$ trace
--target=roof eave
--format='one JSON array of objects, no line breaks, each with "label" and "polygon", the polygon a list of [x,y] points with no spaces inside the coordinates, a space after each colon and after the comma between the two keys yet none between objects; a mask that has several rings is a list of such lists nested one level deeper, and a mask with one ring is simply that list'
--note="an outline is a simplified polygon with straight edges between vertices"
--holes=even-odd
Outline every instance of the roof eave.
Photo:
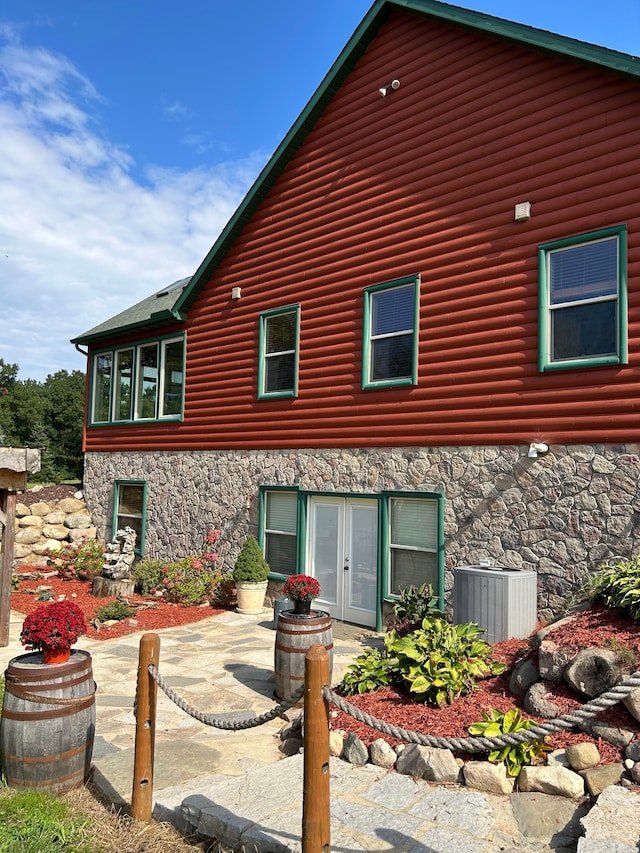
[{"label": "roof eave", "polygon": [[70,340],[73,345],[90,345],[97,342],[109,340],[145,331],[153,327],[182,322],[186,319],[186,313],[179,312],[175,309],[166,309],[155,313],[145,320],[107,329],[97,331],[93,333],[89,332]]}]

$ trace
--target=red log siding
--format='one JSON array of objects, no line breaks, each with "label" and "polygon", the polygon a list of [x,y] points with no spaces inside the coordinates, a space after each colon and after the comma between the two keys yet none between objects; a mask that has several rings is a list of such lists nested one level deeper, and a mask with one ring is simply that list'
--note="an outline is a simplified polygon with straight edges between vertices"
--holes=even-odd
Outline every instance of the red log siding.
[{"label": "red log siding", "polygon": [[[382,28],[189,312],[185,419],[177,424],[88,429],[87,450],[193,449],[526,443],[537,437],[551,443],[599,443],[640,441],[640,188],[639,184],[640,86],[637,82],[396,11]],[[537,374],[537,247],[540,243],[623,223],[628,224],[629,366]],[[419,371],[417,387],[361,391],[363,287],[415,273],[421,276]],[[301,306],[299,393],[296,399],[257,401],[258,317],[261,311],[297,303]],[[514,204],[531,201],[532,220],[514,223]],[[382,100],[376,90],[397,76],[401,88]],[[242,286],[242,300],[231,302],[231,287]]]}]

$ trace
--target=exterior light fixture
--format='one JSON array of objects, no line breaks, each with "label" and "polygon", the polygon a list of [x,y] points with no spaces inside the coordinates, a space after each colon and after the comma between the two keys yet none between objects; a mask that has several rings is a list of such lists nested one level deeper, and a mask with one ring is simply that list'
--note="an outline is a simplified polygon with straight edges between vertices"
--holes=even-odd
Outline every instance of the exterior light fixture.
[{"label": "exterior light fixture", "polygon": [[400,82],[398,79],[394,79],[386,86],[378,89],[380,96],[384,97],[392,91],[397,90],[400,86]]},{"label": "exterior light fixture", "polygon": [[541,442],[532,442],[529,447],[528,453],[527,454],[528,458],[536,459],[541,455],[545,455],[549,450],[548,444]]}]

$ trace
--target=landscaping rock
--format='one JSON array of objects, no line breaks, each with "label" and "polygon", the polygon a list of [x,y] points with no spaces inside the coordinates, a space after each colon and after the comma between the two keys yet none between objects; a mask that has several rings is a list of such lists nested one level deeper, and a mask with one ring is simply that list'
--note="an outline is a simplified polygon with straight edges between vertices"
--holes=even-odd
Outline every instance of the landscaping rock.
[{"label": "landscaping rock", "polygon": [[587,721],[589,723],[580,729],[590,734],[595,738],[604,740],[608,743],[619,748],[625,748],[633,739],[634,733],[628,730],[615,727],[609,725],[598,721]]},{"label": "landscaping rock", "polygon": [[510,692],[516,695],[523,696],[532,685],[540,680],[540,676],[537,665],[530,659],[525,659],[516,664],[512,672],[509,683],[509,688]]},{"label": "landscaping rock", "polygon": [[581,772],[589,793],[593,796],[597,796],[608,787],[612,785],[616,785],[620,780],[624,771],[624,766],[620,763],[616,763],[592,768]]},{"label": "landscaping rock", "polygon": [[86,510],[69,514],[66,516],[63,523],[67,528],[80,529],[85,529],[91,527],[91,517]]},{"label": "landscaping rock", "polygon": [[635,720],[640,721],[640,688],[635,690],[622,700],[624,705],[627,710]]},{"label": "landscaping rock", "polygon": [[524,766],[518,777],[518,786],[520,791],[531,792],[540,792],[575,799],[584,795],[584,780],[580,775],[560,766],[549,767]]},{"label": "landscaping rock", "polygon": [[622,678],[622,670],[618,663],[618,654],[612,650],[593,647],[581,651],[569,662],[564,671],[564,680],[576,691],[591,697],[597,696],[613,687]]},{"label": "landscaping rock", "polygon": [[397,756],[393,748],[383,739],[381,738],[374,740],[369,749],[371,764],[388,769],[392,769],[395,765]]},{"label": "landscaping rock", "polygon": [[631,759],[636,762],[640,762],[640,740],[636,740],[628,745],[625,750],[626,757]]},{"label": "landscaping rock", "polygon": [[19,519],[18,524],[20,528],[31,527],[43,528],[45,522],[44,522],[43,518],[39,516],[31,515]]},{"label": "landscaping rock", "polygon": [[547,754],[547,766],[560,766],[571,770],[566,753],[566,749],[559,749]]},{"label": "landscaping rock", "polygon": [[576,771],[584,770],[596,766],[600,760],[600,755],[596,746],[590,742],[585,742],[569,745],[566,750],[566,756],[571,768]]},{"label": "landscaping rock", "polygon": [[358,766],[366,764],[369,757],[366,745],[353,733],[349,733],[343,742],[342,757],[351,764]]},{"label": "landscaping rock", "polygon": [[66,497],[68,498],[63,498],[56,504],[56,509],[67,514],[75,513],[86,509],[84,501],[73,497]]},{"label": "landscaping rock", "polygon": [[32,516],[46,517],[52,510],[52,506],[46,502],[37,502],[32,504],[29,511]]},{"label": "landscaping rock", "polygon": [[530,644],[532,648],[539,648],[550,632],[570,623],[576,620],[574,616],[570,615],[549,624],[550,625],[545,626],[539,630],[531,637]]},{"label": "landscaping rock", "polygon": [[68,528],[63,525],[53,525],[45,524],[42,529],[42,535],[48,538],[59,540],[65,540],[68,536]]},{"label": "landscaping rock", "polygon": [[494,794],[509,794],[513,792],[516,778],[507,776],[506,766],[502,764],[493,764],[487,761],[471,761],[463,766],[463,775],[466,786],[473,789]]},{"label": "landscaping rock", "polygon": [[329,751],[331,756],[339,758],[342,757],[345,736],[345,732],[336,730],[332,730],[329,734]]},{"label": "landscaping rock", "polygon": [[281,741],[279,749],[285,756],[291,756],[299,753],[303,747],[303,740],[299,738],[290,737]]},{"label": "landscaping rock", "polygon": [[524,699],[524,707],[527,713],[548,719],[556,718],[560,712],[560,708],[548,698],[551,695],[548,688],[544,682],[537,682],[530,687],[527,692]]},{"label": "landscaping rock", "polygon": [[564,670],[571,658],[571,652],[565,648],[559,646],[551,640],[545,640],[541,642],[538,651],[538,669],[542,680],[554,683],[559,683],[562,679]]},{"label": "landscaping rock", "polygon": [[397,759],[396,766],[397,772],[417,778],[421,778],[438,783],[459,781],[460,769],[455,759],[449,750],[428,747],[410,744],[402,752]]}]

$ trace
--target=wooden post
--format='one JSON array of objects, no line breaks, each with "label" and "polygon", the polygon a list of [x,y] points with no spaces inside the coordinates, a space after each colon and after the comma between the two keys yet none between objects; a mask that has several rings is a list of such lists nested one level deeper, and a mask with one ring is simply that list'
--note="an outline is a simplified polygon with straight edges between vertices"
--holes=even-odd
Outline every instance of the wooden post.
[{"label": "wooden post", "polygon": [[14,555],[16,493],[0,487],[0,523],[3,527],[2,538],[0,545],[0,647],[6,647],[9,643],[10,611],[10,603],[13,561]]},{"label": "wooden post", "polygon": [[157,686],[155,681],[148,672],[149,664],[159,665],[160,639],[156,633],[146,633],[140,638],[139,663],[137,679],[136,724],[132,802],[132,817],[136,820],[151,822],[153,806],[153,781],[156,714]]},{"label": "wooden post", "polygon": [[328,702],[323,698],[322,687],[329,684],[329,653],[322,645],[311,645],[305,657],[304,720],[304,768],[302,834],[302,853],[330,853],[330,794],[329,711]]}]

